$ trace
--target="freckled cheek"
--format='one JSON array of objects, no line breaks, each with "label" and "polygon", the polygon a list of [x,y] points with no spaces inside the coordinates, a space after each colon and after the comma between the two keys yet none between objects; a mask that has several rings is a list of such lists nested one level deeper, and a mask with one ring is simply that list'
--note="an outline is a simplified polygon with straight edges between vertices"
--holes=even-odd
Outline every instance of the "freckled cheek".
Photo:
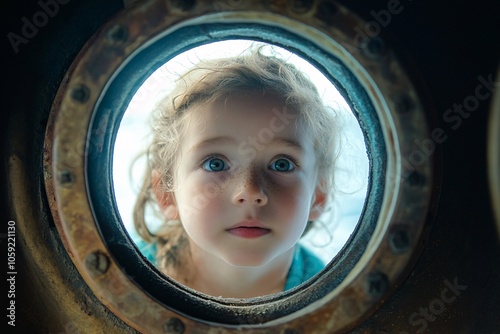
[{"label": "freckled cheek", "polygon": [[288,218],[291,220],[298,218],[298,215],[303,216],[304,214],[308,215],[308,204],[310,199],[306,191],[302,187],[298,186],[291,186],[289,187],[276,187],[269,195],[273,197],[279,211],[280,211],[283,218]]},{"label": "freckled cheek", "polygon": [[202,195],[210,199],[216,197],[220,195],[223,189],[223,183],[219,182],[217,178],[210,175],[196,175],[187,180],[184,186],[188,191],[190,196],[197,195]]},{"label": "freckled cheek", "polygon": [[283,189],[281,190],[276,190],[269,193],[269,195],[273,201],[279,206],[278,209],[286,213],[288,212],[291,216],[293,214],[292,212],[296,210],[296,207],[298,203],[298,195],[291,189]]},{"label": "freckled cheek", "polygon": [[224,211],[224,188],[207,177],[194,177],[184,184],[184,191],[182,191],[182,203],[185,209],[185,213],[186,223],[193,224],[201,224],[200,228],[205,228],[212,221],[216,221],[220,220],[220,213]]}]

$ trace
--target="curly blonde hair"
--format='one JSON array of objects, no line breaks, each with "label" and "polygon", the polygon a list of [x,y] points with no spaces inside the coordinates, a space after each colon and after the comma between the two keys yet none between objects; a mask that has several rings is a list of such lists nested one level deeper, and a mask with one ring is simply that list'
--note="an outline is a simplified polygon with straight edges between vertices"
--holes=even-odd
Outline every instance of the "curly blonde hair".
[{"label": "curly blonde hair", "polygon": [[[340,142],[338,127],[334,111],[328,109],[323,103],[314,84],[300,71],[293,65],[273,55],[264,55],[261,47],[253,48],[247,55],[229,58],[201,61],[177,80],[174,90],[158,104],[153,124],[153,139],[147,151],[148,164],[142,186],[134,208],[134,225],[138,233],[147,243],[157,242],[157,251],[156,258],[158,266],[164,271],[171,265],[174,269],[188,254],[187,235],[180,223],[168,221],[154,234],[149,230],[146,223],[145,214],[147,205],[157,205],[152,186],[152,172],[158,173],[163,191],[174,192],[174,168],[185,130],[189,124],[192,107],[205,103],[224,100],[232,95],[247,92],[271,93],[284,99],[285,107],[300,111],[298,121],[306,126],[308,135],[313,143],[318,163],[318,175],[327,194],[327,202],[331,203],[334,184],[334,168]],[[310,229],[312,221],[308,223],[305,233]]]}]

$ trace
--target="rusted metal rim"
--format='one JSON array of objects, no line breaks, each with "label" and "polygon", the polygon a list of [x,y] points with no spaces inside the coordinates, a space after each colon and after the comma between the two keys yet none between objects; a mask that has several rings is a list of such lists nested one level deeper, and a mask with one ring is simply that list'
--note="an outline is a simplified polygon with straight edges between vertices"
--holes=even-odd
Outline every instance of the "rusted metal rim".
[{"label": "rusted metal rim", "polygon": [[[335,2],[314,2],[281,7],[272,2],[238,1],[236,8],[219,8],[211,2],[147,1],[131,7],[106,24],[74,62],[56,97],[47,131],[45,166],[47,192],[56,196],[56,205],[51,208],[59,232],[67,250],[82,276],[96,296],[113,312],[131,326],[142,332],[176,332],[205,331],[229,333],[245,328],[254,333],[277,331],[337,332],[351,328],[371,314],[393,291],[404,273],[413,265],[426,221],[433,185],[433,158],[424,154],[415,143],[430,140],[431,136],[420,97],[406,72],[385,40],[375,35],[360,43],[354,27],[364,27],[366,22]],[[296,48],[299,53],[315,50],[316,64],[327,74],[334,78],[357,114],[365,134],[371,162],[371,187],[364,214],[351,241],[363,245],[363,252],[356,252],[348,245],[320,276],[289,292],[269,297],[244,300],[219,299],[201,295],[164,278],[140,257],[125,233],[118,229],[110,239],[108,228],[121,225],[104,224],[103,220],[111,218],[119,219],[113,197],[103,202],[96,201],[95,159],[102,153],[106,162],[123,110],[114,110],[109,103],[110,96],[120,95],[123,103],[131,98],[137,87],[155,68],[146,67],[139,73],[136,67],[127,67],[135,57],[146,54],[158,41],[168,41],[169,36],[177,36],[169,42],[180,43],[170,56],[186,48],[213,40],[254,35],[258,30],[269,34],[253,38]],[[121,253],[134,254],[139,267],[150,277],[139,279],[129,272]],[[130,91],[116,92],[116,81],[128,72],[132,73]],[[147,290],[148,282],[161,280],[162,291]],[[115,217],[101,217],[102,207],[114,209]],[[103,174],[110,180],[111,167],[109,163],[102,165]],[[346,67],[345,78],[334,77]],[[301,42],[291,43],[286,34]],[[171,300],[161,296],[164,291],[170,294]],[[157,60],[164,61],[167,56],[163,53]],[[348,271],[342,272],[344,264],[348,264]],[[198,38],[192,34],[198,28]],[[312,319],[316,327],[310,328]],[[111,189],[111,183],[103,188]]]},{"label": "rusted metal rim", "polygon": [[[154,68],[163,55],[166,60],[181,49],[188,47],[187,43],[202,43],[214,38],[220,39],[231,38],[248,38],[255,36],[291,49],[307,58],[311,58],[347,93],[355,110],[363,111],[365,137],[372,138],[380,136],[381,128],[370,100],[361,84],[347,68],[337,59],[330,57],[306,40],[301,37],[276,27],[267,27],[260,24],[239,22],[237,28],[232,28],[226,24],[217,23],[186,26],[159,39],[142,52],[138,53],[122,67],[103,95],[94,113],[90,131],[93,143],[104,143],[100,145],[89,145],[87,152],[87,177],[90,197],[96,220],[106,245],[115,258],[138,285],[163,304],[168,304],[168,300],[179,299],[183,303],[176,303],[176,310],[191,316],[215,322],[237,322],[241,312],[236,317],[233,310],[225,300],[216,300],[220,304],[216,311],[209,314],[199,314],[193,305],[199,305],[200,301],[195,298],[181,297],[175,289],[171,289],[157,272],[142,275],[150,269],[150,265],[132,248],[124,248],[123,243],[129,242],[114,205],[114,195],[110,186],[112,182],[109,167],[113,151],[114,134],[118,129],[119,120],[129,101],[129,91],[135,91],[137,82],[142,82],[143,68]],[[287,293],[279,298],[281,315],[288,315],[318,300],[338,285],[348,274],[366,249],[367,243],[375,228],[383,194],[383,177],[378,177],[385,169],[385,148],[383,140],[371,140],[367,148],[370,152],[373,178],[380,181],[372,182],[367,202],[364,221],[359,226],[348,244],[331,265],[331,273],[324,276],[322,284],[310,288],[307,294],[297,291],[298,296]],[[277,300],[276,296],[239,301],[231,300],[230,305],[244,307],[253,305],[252,312],[245,315],[246,323],[262,323],[278,317],[277,312],[264,311],[260,304]],[[103,124],[106,124],[107,131],[101,131]]]}]

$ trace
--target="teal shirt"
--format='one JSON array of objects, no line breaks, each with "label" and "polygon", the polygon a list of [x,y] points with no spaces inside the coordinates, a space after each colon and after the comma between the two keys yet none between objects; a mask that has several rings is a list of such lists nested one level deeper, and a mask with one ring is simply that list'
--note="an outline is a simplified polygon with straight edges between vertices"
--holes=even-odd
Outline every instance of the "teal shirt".
[{"label": "teal shirt", "polygon": [[[291,266],[288,273],[284,291],[288,290],[303,283],[317,274],[324,268],[324,263],[314,254],[301,244],[297,244]],[[142,254],[152,263],[156,264],[155,256],[157,251],[156,243],[149,244],[142,240],[140,240],[137,245]]]},{"label": "teal shirt", "polygon": [[324,263],[314,254],[304,246],[300,244],[297,244],[291,266],[288,273],[284,291],[288,290],[303,283],[317,274],[325,267]]}]

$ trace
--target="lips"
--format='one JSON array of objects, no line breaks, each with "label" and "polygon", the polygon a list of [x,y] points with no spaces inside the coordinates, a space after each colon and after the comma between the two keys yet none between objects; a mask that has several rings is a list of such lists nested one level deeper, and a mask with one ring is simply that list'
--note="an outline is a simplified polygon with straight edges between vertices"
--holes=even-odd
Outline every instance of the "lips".
[{"label": "lips", "polygon": [[243,221],[233,226],[227,230],[229,233],[238,237],[250,239],[254,238],[258,238],[267,234],[271,232],[271,230],[267,228],[261,223],[258,221]]}]

